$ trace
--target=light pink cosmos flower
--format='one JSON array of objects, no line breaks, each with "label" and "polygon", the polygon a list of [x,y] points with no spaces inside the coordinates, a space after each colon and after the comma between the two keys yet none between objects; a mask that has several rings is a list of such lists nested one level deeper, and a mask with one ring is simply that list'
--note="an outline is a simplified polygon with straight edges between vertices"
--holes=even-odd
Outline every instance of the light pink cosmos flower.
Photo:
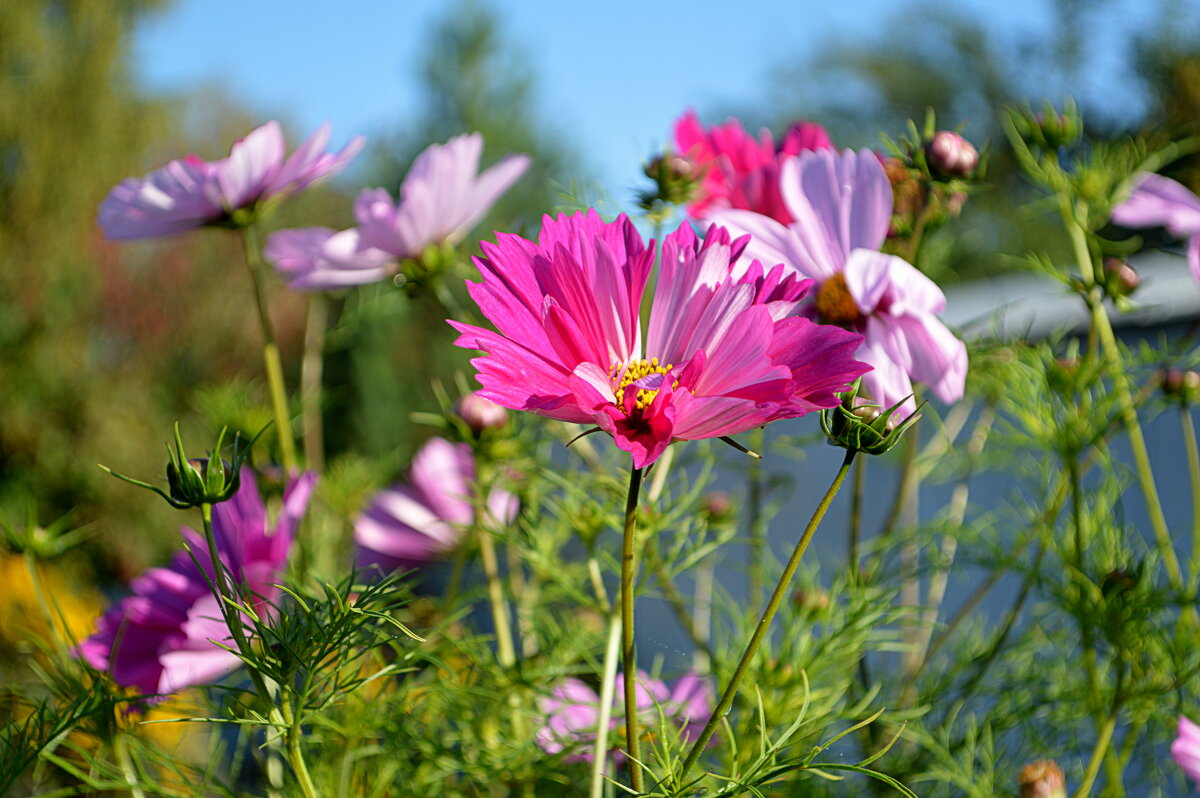
[{"label": "light pink cosmos flower", "polygon": [[1178,722],[1178,734],[1170,749],[1172,756],[1183,770],[1187,777],[1200,785],[1200,726],[1181,715]]},{"label": "light pink cosmos flower", "polygon": [[[935,283],[902,259],[878,251],[885,240],[892,214],[892,189],[877,156],[867,149],[857,153],[849,150],[806,153],[782,165],[782,195],[795,221],[786,226],[764,215],[738,210],[715,211],[708,219],[739,234],[752,236],[744,257],[782,263],[819,283],[808,312],[823,322],[862,332],[864,339],[857,355],[874,368],[862,381],[869,395],[886,408],[913,394],[912,382],[924,382],[936,397],[949,404],[962,397],[967,369],[967,349],[936,316],[945,308],[945,296]],[[910,399],[898,413],[901,418],[910,414],[915,406]]]},{"label": "light pink cosmos flower", "polygon": [[[389,569],[419,566],[454,548],[475,519],[474,497],[476,472],[474,457],[469,444],[456,444],[437,437],[430,439],[414,457],[407,482],[394,485],[378,493],[355,521],[355,540],[359,550],[357,559],[360,566],[377,565]],[[518,508],[516,496],[497,488],[490,492],[487,503],[491,523],[509,524],[515,519]]]},{"label": "light pink cosmos flower", "polygon": [[509,155],[482,173],[478,169],[483,147],[483,135],[475,133],[430,146],[417,157],[401,186],[399,202],[394,202],[385,189],[367,189],[360,194],[354,205],[358,227],[338,232],[323,227],[278,231],[269,237],[265,252],[294,289],[327,290],[376,281],[395,271],[399,260],[420,258],[428,247],[458,243],[479,222],[495,202],[527,169],[531,160],[526,155]]},{"label": "light pink cosmos flower", "polygon": [[217,161],[205,161],[193,155],[173,161],[141,178],[128,178],[112,189],[100,206],[98,220],[108,239],[130,239],[162,236],[226,221],[235,210],[252,207],[280,195],[298,193],[314,182],[340,170],[359,152],[365,140],[360,136],[354,137],[336,154],[325,152],[330,130],[328,124],[323,125],[288,157],[279,122],[270,121],[234,143],[228,157]]},{"label": "light pink cosmos flower", "polygon": [[777,148],[769,131],[763,129],[756,139],[744,130],[737,119],[732,118],[720,125],[705,129],[694,111],[688,110],[675,124],[675,143],[679,152],[694,163],[702,177],[699,192],[689,207],[690,216],[706,220],[710,211],[725,208],[745,209],[769,216],[786,225],[793,220],[779,191],[779,171],[783,161],[808,151],[833,148],[825,129],[816,123],[796,122],[787,132]]},{"label": "light pink cosmos flower", "polygon": [[487,353],[473,360],[484,397],[504,406],[570,422],[595,425],[612,435],[617,445],[630,453],[637,469],[653,463],[673,441],[728,436],[777,420],[836,405],[836,394],[869,368],[851,357],[862,336],[799,317],[799,302],[811,284],[781,265],[766,271],[757,261],[734,273],[732,267],[746,246],[746,240],[731,241],[725,230],[711,228],[702,243],[687,224],[666,238],[644,346],[640,306],[655,254],[624,215],[607,224],[593,211],[546,219],[538,243],[502,232],[474,261],[484,280],[468,284],[469,293],[498,331],[450,321],[461,334],[455,344]]},{"label": "light pink cosmos flower", "polygon": [[[168,568],[153,568],[132,581],[133,595],[119,601],[97,620],[97,632],[79,645],[76,652],[95,669],[108,671],[119,685],[134,688],[145,694],[168,694],[188,687],[210,683],[241,666],[240,658],[220,646],[235,647],[209,583],[212,577],[211,560],[204,536],[186,527],[181,531],[196,561],[185,551],[176,552]],[[283,508],[272,530],[268,533],[266,513],[251,469],[242,470],[241,486],[233,498],[213,507],[213,533],[221,559],[243,587],[251,604],[263,613],[280,592],[275,585],[281,577],[297,526],[306,509],[317,477],[310,472],[291,482],[284,494]]]},{"label": "light pink cosmos flower", "polygon": [[1200,198],[1178,182],[1156,174],[1146,173],[1140,175],[1129,198],[1113,209],[1111,217],[1114,222],[1130,228],[1165,227],[1172,236],[1188,239],[1187,256],[1189,265],[1195,278],[1200,281]]},{"label": "light pink cosmos flower", "polygon": [[[536,733],[536,742],[546,753],[557,754],[566,751],[565,761],[593,761],[595,740],[600,711],[600,696],[578,678],[568,678],[557,685],[550,694],[539,701],[539,709],[545,716],[544,726]],[[683,742],[698,738],[713,706],[713,696],[711,684],[694,672],[688,672],[670,688],[662,681],[649,678],[647,674],[639,671],[636,686],[636,705],[642,728],[658,729],[660,708],[669,726],[679,729]],[[610,723],[610,751],[617,764],[625,760],[618,735],[611,732],[624,730],[624,701],[617,698],[623,695],[624,675],[618,673]]]}]

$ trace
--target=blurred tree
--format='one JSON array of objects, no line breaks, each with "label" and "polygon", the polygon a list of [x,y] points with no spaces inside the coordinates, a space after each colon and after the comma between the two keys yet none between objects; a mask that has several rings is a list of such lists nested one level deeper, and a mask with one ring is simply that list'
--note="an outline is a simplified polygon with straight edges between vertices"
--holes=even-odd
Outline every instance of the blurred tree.
[{"label": "blurred tree", "polygon": [[[423,60],[424,106],[416,120],[372,149],[369,159],[370,182],[395,192],[416,155],[430,144],[464,133],[480,131],[486,143],[482,163],[485,168],[511,152],[532,155],[532,167],[498,203],[459,250],[468,254],[478,253],[478,241],[496,229],[536,236],[541,217],[562,201],[556,186],[580,175],[577,158],[571,157],[544,123],[537,108],[534,82],[525,57],[506,42],[497,16],[476,0],[453,3],[431,34]],[[448,310],[443,301],[462,295],[460,280],[471,272],[464,261],[445,278],[441,301],[425,294],[409,298],[390,288],[364,290],[351,301],[340,355],[330,361],[328,385],[336,386],[329,414],[331,450],[352,450],[377,455],[397,452],[402,462],[427,432],[413,429],[407,418],[410,411],[431,409],[430,377],[445,379],[463,366],[470,355],[449,345],[455,335],[444,321]]]}]

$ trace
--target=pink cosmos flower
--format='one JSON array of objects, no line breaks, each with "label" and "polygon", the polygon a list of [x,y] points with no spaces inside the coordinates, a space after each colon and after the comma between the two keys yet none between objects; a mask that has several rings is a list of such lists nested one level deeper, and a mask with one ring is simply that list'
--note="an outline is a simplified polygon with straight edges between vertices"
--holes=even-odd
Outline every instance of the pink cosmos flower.
[{"label": "pink cosmos flower", "polygon": [[228,157],[217,161],[205,161],[193,155],[173,161],[141,178],[128,178],[112,189],[100,206],[98,222],[109,239],[130,239],[163,236],[224,221],[236,210],[248,208],[277,196],[300,192],[312,183],[338,171],[358,153],[364,141],[361,135],[352,139],[336,155],[324,151],[329,138],[329,124],[323,125],[288,157],[279,123],[271,121],[234,143]]},{"label": "pink cosmos flower", "polygon": [[1181,715],[1178,722],[1178,734],[1170,749],[1172,756],[1183,770],[1187,777],[1200,784],[1200,727]]},{"label": "pink cosmos flower", "polygon": [[1114,222],[1131,228],[1165,227],[1172,236],[1188,239],[1187,257],[1189,265],[1195,278],[1200,281],[1200,198],[1178,182],[1156,174],[1146,173],[1140,175],[1129,198],[1113,209],[1111,217]]},{"label": "pink cosmos flower", "polygon": [[366,189],[354,203],[358,226],[338,233],[325,227],[278,231],[270,236],[264,253],[278,268],[294,289],[323,290],[374,282],[396,270],[396,261],[420,258],[428,247],[457,243],[479,222],[499,197],[527,170],[531,159],[524,155],[510,155],[480,174],[478,169],[483,147],[483,135],[476,133],[455,137],[444,144],[430,146],[416,158],[401,187],[398,203],[384,189]]},{"label": "pink cosmos flower", "polygon": [[696,219],[707,219],[710,211],[722,208],[737,208],[767,215],[784,224],[790,223],[792,218],[780,194],[779,185],[780,168],[783,162],[803,152],[833,148],[825,129],[816,123],[796,122],[787,132],[777,148],[769,131],[762,129],[757,140],[744,130],[737,119],[731,118],[721,125],[705,128],[693,110],[688,110],[675,124],[675,141],[678,151],[692,161],[702,175],[699,192],[688,211]]},{"label": "pink cosmos flower", "polygon": [[[145,694],[167,694],[192,686],[211,682],[240,667],[241,659],[216,644],[233,647],[232,637],[209,585],[212,576],[211,559],[204,536],[186,527],[181,531],[196,561],[185,551],[176,552],[168,568],[153,568],[132,581],[133,594],[111,607],[97,620],[97,631],[77,647],[77,654],[97,670],[107,670],[119,685],[136,689]],[[266,513],[251,469],[242,470],[241,486],[233,498],[213,507],[213,531],[220,558],[243,587],[251,604],[263,612],[280,591],[274,585],[281,576],[296,529],[306,509],[317,477],[310,472],[291,482],[284,494],[283,508],[272,530],[268,533]]]},{"label": "pink cosmos flower", "polygon": [[655,254],[624,215],[607,224],[593,211],[546,219],[538,243],[500,232],[496,244],[483,243],[484,257],[474,258],[484,282],[468,284],[469,293],[498,331],[450,321],[461,334],[455,344],[487,353],[473,360],[484,397],[504,406],[574,423],[593,424],[610,433],[639,469],[654,462],[671,442],[725,436],[837,404],[837,394],[868,368],[851,357],[862,336],[798,317],[799,302],[811,284],[781,265],[767,271],[756,261],[735,273],[732,268],[748,242],[732,241],[724,229],[711,229],[701,243],[687,224],[666,238],[644,346],[640,306]]},{"label": "pink cosmos flower", "polygon": [[[355,521],[355,541],[359,548],[358,561],[361,565],[377,564],[386,568],[412,567],[421,565],[454,548],[475,519],[473,495],[476,472],[474,458],[469,444],[456,444],[437,437],[430,439],[414,457],[408,480],[381,491]],[[507,524],[514,520],[518,510],[516,497],[502,489],[493,489],[488,496],[488,510],[493,521]]]},{"label": "pink cosmos flower", "polygon": [[[967,369],[967,349],[936,316],[945,308],[945,296],[935,283],[902,259],[878,252],[886,237],[892,213],[892,189],[877,156],[869,150],[836,152],[827,150],[804,154],[783,164],[781,188],[784,200],[795,221],[786,226],[761,214],[738,210],[715,211],[708,216],[713,223],[752,236],[744,257],[782,263],[820,284],[807,311],[821,321],[863,333],[864,339],[857,355],[874,369],[862,379],[867,392],[883,407],[894,405],[913,393],[912,381],[924,382],[941,401],[953,402],[962,397]],[[915,405],[910,399],[898,413],[901,418],[911,413]]]},{"label": "pink cosmos flower", "polygon": [[[545,716],[545,724],[536,735],[537,744],[550,755],[568,751],[565,761],[593,761],[595,736],[600,712],[600,696],[577,678],[568,678],[556,686],[547,697],[540,699],[539,708]],[[684,743],[698,737],[713,707],[713,695],[710,683],[692,671],[684,675],[670,688],[662,681],[649,678],[644,672],[638,671],[636,690],[638,714],[644,729],[658,729],[660,708],[668,724],[679,730]],[[624,701],[619,699],[624,690],[624,675],[618,673],[610,724],[610,751],[618,764],[625,759],[619,736],[611,732],[624,730]]]}]

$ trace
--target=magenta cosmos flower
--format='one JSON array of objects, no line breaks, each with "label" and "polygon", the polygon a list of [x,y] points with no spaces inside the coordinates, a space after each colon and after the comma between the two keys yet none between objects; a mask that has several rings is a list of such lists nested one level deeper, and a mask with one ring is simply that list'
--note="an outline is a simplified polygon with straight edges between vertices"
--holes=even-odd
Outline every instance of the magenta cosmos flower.
[{"label": "magenta cosmos flower", "polygon": [[1113,209],[1111,217],[1113,221],[1123,226],[1134,228],[1165,227],[1172,236],[1188,239],[1187,256],[1189,265],[1195,278],[1200,281],[1200,198],[1178,182],[1156,174],[1145,173],[1140,175],[1129,198]]},{"label": "magenta cosmos flower", "polygon": [[531,159],[524,155],[510,155],[480,174],[479,163],[483,147],[483,135],[475,133],[454,138],[444,144],[430,146],[417,157],[401,186],[399,202],[395,202],[384,188],[363,190],[354,205],[358,227],[340,231],[321,227],[279,231],[269,236],[265,253],[293,288],[305,290],[325,290],[374,282],[396,271],[398,260],[419,259],[428,247],[457,244],[479,222],[499,197],[527,170]]},{"label": "magenta cosmos flower", "polygon": [[[454,548],[460,541],[467,528],[475,522],[474,495],[476,472],[474,457],[469,445],[452,443],[440,438],[431,438],[414,457],[407,481],[381,491],[355,521],[355,540],[359,548],[358,563],[364,566],[374,564],[387,568],[405,568],[419,566]],[[515,519],[518,507],[516,497],[502,489],[492,489],[487,504],[491,523],[509,524]]]},{"label": "magenta cosmos flower", "polygon": [[354,138],[337,154],[324,152],[329,136],[329,124],[324,124],[287,157],[282,130],[277,122],[272,120],[235,142],[228,157],[217,161],[205,161],[193,155],[170,163],[141,178],[128,178],[112,189],[100,206],[98,222],[109,239],[130,239],[163,236],[203,226],[227,221],[234,211],[255,206],[276,196],[299,192],[314,182],[338,171],[358,153],[364,143],[361,136]]},{"label": "magenta cosmos flower", "polygon": [[[167,694],[191,686],[209,683],[240,667],[240,658],[218,645],[234,647],[219,606],[208,584],[212,577],[211,560],[204,536],[186,527],[181,531],[196,561],[185,551],[176,552],[169,567],[151,569],[131,582],[133,595],[121,600],[97,620],[97,631],[77,647],[78,654],[95,669],[108,671],[119,685],[134,688],[144,694]],[[251,604],[263,612],[280,591],[274,586],[283,572],[296,528],[307,507],[317,477],[310,471],[291,483],[285,491],[282,510],[273,527],[268,533],[266,513],[251,469],[242,470],[241,486],[233,498],[213,507],[213,531],[220,558],[243,587]]]},{"label": "magenta cosmos flower", "polygon": [[697,196],[688,208],[694,218],[705,219],[712,210],[730,208],[749,210],[769,216],[784,224],[790,223],[792,218],[781,196],[779,186],[780,167],[784,161],[807,151],[833,148],[825,129],[816,123],[798,122],[791,126],[777,148],[769,131],[762,129],[757,139],[744,130],[737,119],[731,118],[721,125],[705,128],[693,110],[689,110],[675,124],[676,149],[696,166],[701,180]]},{"label": "magenta cosmos flower", "polygon": [[723,229],[711,229],[702,243],[687,224],[666,238],[643,347],[641,301],[655,257],[625,215],[608,224],[593,211],[545,219],[538,244],[503,232],[474,259],[484,282],[467,284],[471,295],[497,332],[450,320],[461,334],[455,344],[487,353],[473,360],[484,397],[504,406],[570,422],[595,425],[612,435],[619,447],[631,453],[637,469],[653,463],[673,441],[729,436],[780,419],[836,405],[839,392],[868,368],[852,358],[862,336],[798,317],[798,306],[810,283],[780,265],[767,272],[757,261],[735,274],[731,269],[747,244],[745,238],[733,242]]},{"label": "magenta cosmos flower", "polygon": [[[967,369],[967,349],[936,316],[945,308],[945,296],[935,283],[902,259],[878,251],[885,240],[892,215],[892,189],[878,157],[870,150],[848,151],[808,152],[783,164],[781,186],[783,198],[795,220],[787,226],[763,215],[739,210],[715,211],[709,217],[713,223],[752,236],[744,257],[782,263],[819,283],[808,312],[823,322],[858,331],[865,336],[857,355],[874,368],[862,381],[872,400],[887,408],[913,394],[913,381],[925,383],[936,397],[949,404],[962,397]],[[900,411],[901,418],[911,413],[914,404],[910,399]]]},{"label": "magenta cosmos flower", "polygon": [[1172,756],[1183,770],[1187,777],[1200,784],[1200,727],[1181,715],[1178,722],[1178,734],[1170,749]]},{"label": "magenta cosmos flower", "polygon": [[[580,679],[568,678],[556,686],[549,695],[539,700],[539,708],[545,716],[544,726],[536,734],[536,742],[546,753],[557,754],[566,751],[565,761],[592,761],[594,757],[594,744],[600,712],[600,696]],[[683,743],[698,738],[713,706],[712,688],[708,681],[693,672],[686,673],[671,687],[639,671],[636,684],[637,710],[643,729],[659,729],[659,710],[669,726],[678,729]],[[611,734],[624,731],[624,702],[617,699],[624,694],[624,675],[618,673],[610,722],[610,751],[618,763],[624,760],[619,734]]]}]

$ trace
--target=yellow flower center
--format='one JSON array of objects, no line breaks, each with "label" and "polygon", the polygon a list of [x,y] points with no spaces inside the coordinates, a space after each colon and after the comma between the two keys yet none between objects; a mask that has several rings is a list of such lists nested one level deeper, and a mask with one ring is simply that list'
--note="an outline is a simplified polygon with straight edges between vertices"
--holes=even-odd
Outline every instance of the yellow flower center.
[{"label": "yellow flower center", "polygon": [[848,288],[843,273],[837,273],[823,282],[817,291],[816,300],[817,312],[822,322],[838,325],[850,325],[859,321],[863,316]]},{"label": "yellow flower center", "polygon": [[[617,364],[612,367],[612,374],[615,381],[620,374],[620,380],[614,391],[616,398],[616,404],[620,407],[624,407],[625,389],[632,387],[637,391],[636,398],[636,410],[643,410],[653,401],[660,388],[644,388],[633,384],[653,374],[661,374],[665,376],[674,368],[673,364],[660,365],[658,357],[653,357],[648,360],[644,358],[629,364]],[[678,380],[672,382],[672,387],[678,387]]]}]

